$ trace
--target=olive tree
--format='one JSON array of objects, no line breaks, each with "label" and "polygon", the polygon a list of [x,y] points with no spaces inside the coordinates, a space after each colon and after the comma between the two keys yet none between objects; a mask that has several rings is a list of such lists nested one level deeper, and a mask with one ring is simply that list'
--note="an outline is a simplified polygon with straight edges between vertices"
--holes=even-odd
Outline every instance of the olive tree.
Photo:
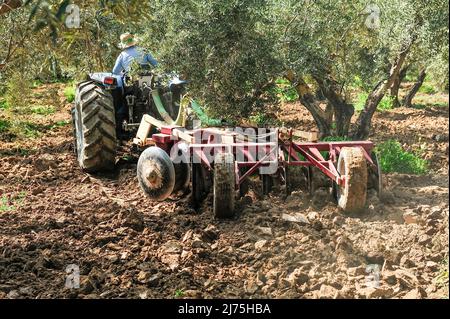
[{"label": "olive tree", "polygon": [[205,103],[210,113],[229,119],[241,119],[249,115],[252,110],[262,106],[260,97],[277,73],[279,65],[275,58],[273,33],[270,29],[271,23],[270,19],[271,3],[265,0],[191,1],[162,0],[153,2],[153,19],[148,22],[148,30],[143,34],[144,42],[151,50],[156,51],[156,55],[165,69],[177,71],[190,80],[190,89],[194,95]]}]

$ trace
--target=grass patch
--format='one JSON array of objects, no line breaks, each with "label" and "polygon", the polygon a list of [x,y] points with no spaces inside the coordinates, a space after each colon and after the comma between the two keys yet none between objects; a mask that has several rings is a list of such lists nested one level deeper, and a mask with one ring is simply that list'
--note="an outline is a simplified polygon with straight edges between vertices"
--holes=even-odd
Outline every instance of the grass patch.
[{"label": "grass patch", "polygon": [[11,125],[11,123],[10,122],[6,120],[0,119],[0,133],[2,133],[6,132],[10,129]]},{"label": "grass patch", "polygon": [[20,205],[23,201],[23,200],[26,196],[26,192],[21,191],[18,195],[10,198],[5,195],[2,196],[0,200],[0,212],[6,212],[15,210],[19,204]]},{"label": "grass patch", "polygon": [[394,140],[389,140],[376,146],[375,151],[379,157],[379,161],[381,166],[382,171],[386,173],[394,172],[410,174],[425,174],[428,170],[428,162],[417,155],[404,150],[399,142]]},{"label": "grass patch", "polygon": [[355,111],[362,111],[364,108],[366,101],[368,97],[368,93],[364,92],[362,92],[358,94],[353,104],[354,104]]},{"label": "grass patch", "polygon": [[44,125],[45,124],[38,124],[27,121],[23,121],[17,120],[12,122],[3,120],[0,120],[0,131],[4,136],[1,137],[0,140],[8,140],[12,141],[18,138],[35,138],[39,137],[44,133],[48,131],[69,125],[72,122],[69,120],[63,120]]},{"label": "grass patch", "polygon": [[448,287],[449,277],[449,269],[448,256],[447,259],[444,260],[441,265],[438,276],[435,279],[436,284],[440,287]]},{"label": "grass patch", "polygon": [[321,140],[321,141],[326,142],[331,142],[346,141],[350,141],[351,139],[349,137],[345,136],[328,136],[322,139]]},{"label": "grass patch", "polygon": [[4,109],[4,110],[8,109],[9,105],[8,107],[8,104],[6,100],[0,100],[0,109]]},{"label": "grass patch", "polygon": [[37,88],[43,85],[45,83],[39,79],[36,79],[32,81],[31,84],[31,88]]},{"label": "grass patch", "polygon": [[55,122],[54,123],[49,125],[48,128],[49,129],[53,129],[66,126],[67,125],[71,124],[71,121],[69,120],[63,120]]},{"label": "grass patch", "polygon": [[421,87],[419,88],[419,92],[427,94],[434,94],[438,92],[433,85],[432,85],[428,83],[423,83]]},{"label": "grass patch", "polygon": [[31,108],[31,113],[41,115],[48,115],[53,114],[57,111],[56,110],[54,106],[46,105],[39,105]]},{"label": "grass patch", "polygon": [[75,99],[75,87],[73,86],[69,86],[64,89],[64,95],[66,98],[67,102],[72,103]]},{"label": "grass patch", "polygon": [[415,109],[426,109],[427,105],[423,104],[413,104],[411,107]]},{"label": "grass patch", "polygon": [[10,202],[7,196],[6,198],[6,195],[3,195],[1,198],[0,203],[0,212],[6,212],[14,210],[14,206],[12,205],[10,205]]},{"label": "grass patch", "polygon": [[[370,94],[366,92],[362,92],[357,95],[357,96],[353,104],[356,112],[361,111],[364,109],[366,101],[369,95]],[[393,109],[393,105],[394,97],[387,95],[386,94],[380,102],[377,108],[378,111],[384,111]]]}]

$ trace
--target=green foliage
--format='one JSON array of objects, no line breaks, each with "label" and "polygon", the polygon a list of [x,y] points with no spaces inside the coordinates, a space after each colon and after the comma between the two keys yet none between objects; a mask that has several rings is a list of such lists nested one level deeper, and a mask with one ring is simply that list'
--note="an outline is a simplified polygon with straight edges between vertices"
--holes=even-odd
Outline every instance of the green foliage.
[{"label": "green foliage", "polygon": [[60,120],[62,121],[57,121],[47,126],[48,129],[51,130],[61,127],[67,126],[67,125],[71,124],[71,120]]},{"label": "green foliage", "polygon": [[[364,109],[366,101],[369,95],[369,93],[365,92],[360,92],[362,93],[357,94],[356,98],[354,102],[355,111],[361,111]],[[390,110],[393,109],[393,105],[394,97],[387,95],[385,95],[378,105],[377,110],[382,111]]]},{"label": "green foliage", "polygon": [[14,206],[10,205],[9,202],[8,197],[5,195],[4,194],[1,198],[0,203],[0,212],[6,212],[14,210]]},{"label": "green foliage", "polygon": [[0,109],[6,109],[8,108],[8,104],[7,104],[6,100],[0,100]]},{"label": "green foliage", "polygon": [[64,95],[66,98],[67,102],[72,103],[75,99],[75,93],[76,89],[75,86],[71,86],[73,85],[66,87],[64,90]]},{"label": "green foliage", "polygon": [[11,126],[11,125],[10,121],[6,120],[0,119],[0,133],[3,133],[8,131]]},{"label": "green foliage", "polygon": [[366,92],[362,92],[358,94],[357,94],[356,98],[353,104],[356,112],[364,110],[365,104],[369,94]]},{"label": "green foliage", "polygon": [[39,105],[31,108],[31,113],[41,115],[48,115],[56,113],[54,112],[56,111],[54,106],[48,105]]},{"label": "green foliage", "polygon": [[256,124],[259,127],[263,126],[268,123],[268,119],[266,114],[262,112],[258,112],[257,114],[253,115],[252,114],[249,118],[251,122]]},{"label": "green foliage", "polygon": [[299,97],[297,91],[288,80],[280,78],[275,81],[275,87],[271,90],[272,92],[271,93],[275,95],[277,99],[283,102],[292,102],[297,101]]},{"label": "green foliage", "polygon": [[433,85],[425,82],[426,83],[423,83],[419,90],[419,92],[427,94],[433,94],[437,93],[437,91]]},{"label": "green foliage", "polygon": [[[447,287],[447,289],[448,289],[449,277],[449,263],[448,256],[441,264],[438,276],[435,278],[435,282],[436,282],[438,286],[443,287]],[[447,295],[448,293],[448,291],[447,290]]]},{"label": "green foliage", "polygon": [[271,2],[263,0],[233,0],[229,1],[215,0],[211,1],[203,0],[193,2],[163,0],[154,4],[155,19],[151,22],[151,26],[142,36],[144,46],[155,49],[162,68],[176,71],[190,80],[190,92],[204,105],[208,105],[208,112],[211,117],[229,119],[241,119],[249,116],[254,111],[263,107],[260,97],[264,92],[264,88],[280,70],[274,45],[273,32],[270,28],[271,24]]},{"label": "green foliage", "polygon": [[382,171],[387,173],[392,172],[404,173],[409,174],[425,174],[428,170],[428,165],[427,161],[421,158],[417,155],[404,150],[399,142],[394,140],[389,140],[376,146],[375,151],[379,157],[379,161],[381,166]]},{"label": "green foliage", "polygon": [[[381,23],[377,28],[369,28],[366,23],[369,16],[366,0],[273,1],[269,0],[201,0],[189,1],[167,0],[150,1],[146,0],[112,1],[99,0],[79,2],[82,26],[79,30],[64,27],[66,0],[35,1],[4,16],[0,28],[0,62],[7,53],[11,36],[14,44],[14,55],[4,70],[0,71],[0,92],[14,70],[46,82],[59,76],[79,79],[86,73],[111,70],[115,60],[120,51],[117,45],[121,33],[128,31],[139,36],[142,46],[148,48],[160,63],[160,71],[176,71],[189,80],[191,95],[207,106],[210,117],[239,120],[264,109],[265,105],[274,102],[268,99],[267,84],[280,77],[288,70],[293,70],[296,75],[313,78],[331,75],[336,81],[342,95],[347,98],[355,87],[366,92],[371,90],[379,81],[385,79],[395,58],[412,39],[416,39],[408,63],[428,66],[432,82],[440,88],[448,88],[448,2],[443,0],[376,0],[369,2],[380,7]],[[274,93],[282,101],[293,101],[298,93],[279,82]],[[385,100],[380,107],[381,111],[390,108],[391,103]],[[7,104],[14,109],[19,102],[13,98]],[[365,104],[359,100],[357,110]]]},{"label": "green foliage", "polygon": [[18,113],[27,113],[29,106],[29,101],[31,93],[31,82],[29,78],[28,78],[20,72],[14,72],[9,79],[7,83],[7,89],[5,95],[5,101],[10,111]]},{"label": "green foliage", "polygon": [[394,97],[393,97],[389,95],[385,95],[378,105],[377,110],[383,111],[388,110],[389,110],[393,109],[393,105]]},{"label": "green foliage", "polygon": [[351,139],[349,137],[345,136],[328,136],[324,138],[320,141],[327,142],[333,142],[346,141],[350,141]]},{"label": "green foliage", "polygon": [[0,212],[6,212],[15,210],[19,204],[20,205],[23,201],[23,200],[26,196],[26,192],[22,191],[17,195],[10,198],[8,196],[4,195],[0,198]]},{"label": "green foliage", "polygon": [[31,88],[37,88],[43,84],[44,84],[40,79],[36,79],[32,81]]},{"label": "green foliage", "polygon": [[184,295],[184,291],[181,289],[177,289],[175,292],[175,297],[178,298],[182,297]]},{"label": "green foliage", "polygon": [[71,124],[71,120],[63,120],[44,125],[18,119],[9,121],[7,120],[0,120],[0,132],[3,136],[0,137],[1,140],[10,139],[8,140],[19,138],[35,138],[39,137],[44,133],[48,131],[52,130]]}]

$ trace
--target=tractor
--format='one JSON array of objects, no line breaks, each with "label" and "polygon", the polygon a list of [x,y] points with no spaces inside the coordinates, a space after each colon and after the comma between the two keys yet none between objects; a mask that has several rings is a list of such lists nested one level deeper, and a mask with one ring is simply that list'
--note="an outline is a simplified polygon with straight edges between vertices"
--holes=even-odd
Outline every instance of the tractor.
[{"label": "tractor", "polygon": [[127,74],[121,76],[110,73],[95,73],[89,74],[86,80],[79,83],[76,89],[75,102],[71,110],[75,150],[78,162],[81,168],[90,173],[113,169],[115,162],[116,148],[119,141],[130,139],[137,130],[144,114],[150,115],[168,125],[183,125],[186,118],[186,113],[181,103],[186,90],[185,88],[187,81],[181,79],[175,74],[165,74],[159,75],[149,70],[144,69],[131,76]]}]

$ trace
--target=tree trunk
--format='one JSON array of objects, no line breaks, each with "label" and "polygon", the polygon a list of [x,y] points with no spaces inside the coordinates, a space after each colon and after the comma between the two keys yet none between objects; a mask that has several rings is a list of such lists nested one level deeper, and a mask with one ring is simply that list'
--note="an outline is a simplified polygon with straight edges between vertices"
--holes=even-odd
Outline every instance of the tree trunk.
[{"label": "tree trunk", "polygon": [[378,83],[371,93],[369,95],[366,101],[365,106],[358,119],[357,120],[357,126],[356,131],[353,135],[353,139],[360,140],[366,139],[369,135],[370,131],[372,117],[378,105],[384,96],[386,92],[392,85],[395,79],[398,75],[408,53],[412,45],[413,41],[411,41],[404,50],[400,52],[395,62],[392,66],[389,75],[387,79]]},{"label": "tree trunk", "polygon": [[354,106],[346,102],[339,92],[339,86],[337,82],[329,75],[324,77],[314,76],[315,81],[317,82],[322,93],[326,98],[328,100],[328,104],[332,106],[333,111],[336,125],[336,135],[340,136],[344,136],[348,135],[350,124],[351,119],[354,113]]},{"label": "tree trunk", "polygon": [[0,16],[12,10],[20,7],[21,5],[22,7],[22,1],[20,0],[4,0],[0,5]]},{"label": "tree trunk", "polygon": [[417,81],[414,84],[411,89],[405,97],[403,101],[403,105],[406,107],[412,107],[412,101],[414,97],[422,85],[425,79],[426,75],[426,70],[425,68],[420,71]]},{"label": "tree trunk", "polygon": [[396,108],[400,106],[400,103],[398,95],[401,83],[405,77],[409,66],[407,65],[401,69],[398,75],[399,76],[396,76],[390,89],[390,94],[392,98],[393,96],[393,107]]},{"label": "tree trunk", "polygon": [[295,88],[299,96],[299,99],[303,106],[310,112],[313,117],[316,124],[319,130],[319,135],[321,138],[325,136],[329,136],[331,132],[331,123],[325,111],[320,108],[320,104],[313,94],[310,88],[302,78],[298,77],[296,81],[294,72],[290,71],[286,73],[286,77],[291,83],[295,83]]}]

